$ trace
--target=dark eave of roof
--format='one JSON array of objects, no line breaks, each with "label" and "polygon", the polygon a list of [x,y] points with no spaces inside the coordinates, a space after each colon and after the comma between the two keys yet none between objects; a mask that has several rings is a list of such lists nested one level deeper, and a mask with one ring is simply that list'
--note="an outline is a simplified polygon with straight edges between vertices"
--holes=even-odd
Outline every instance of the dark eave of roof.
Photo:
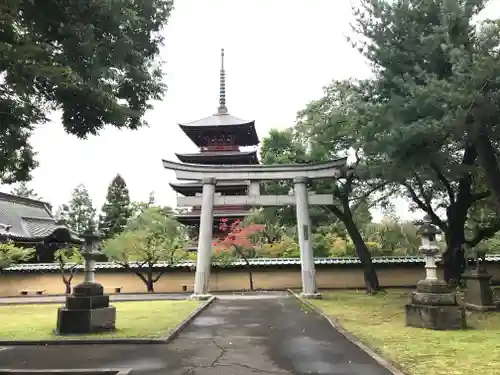
[{"label": "dark eave of roof", "polygon": [[[289,266],[300,266],[301,263],[300,258],[253,258],[248,260],[250,266],[264,267]],[[3,272],[60,272],[59,267],[57,263],[39,263],[35,264],[20,264],[14,265],[3,270]],[[417,264],[420,266],[425,263],[424,257],[420,256],[383,256],[372,258],[373,263],[390,265]],[[337,257],[335,258],[315,258],[314,263],[319,266],[324,265],[335,265],[339,266],[346,265],[360,265],[361,263],[357,257]],[[186,261],[170,265],[168,262],[158,262],[152,267],[157,268],[191,268],[196,265],[196,261]],[[97,270],[115,269],[120,269],[125,270],[124,267],[112,262],[99,262],[95,265]],[[229,268],[239,268],[245,266],[245,261],[239,259],[229,264],[217,265],[214,266]],[[485,257],[487,263],[500,263],[500,254],[489,254]],[[141,268],[134,262],[130,262],[129,267],[133,269]],[[84,267],[83,265],[76,265],[77,270],[82,271]],[[73,264],[67,264],[64,266],[68,269],[74,266]],[[439,263],[442,257],[436,257]]]},{"label": "dark eave of roof", "polygon": [[[197,193],[202,193],[202,184],[198,183],[194,183],[190,184],[188,183],[184,184],[174,183],[169,183],[172,188],[177,192],[183,195],[188,196],[193,196]],[[242,194],[246,192],[248,188],[248,185],[244,183],[235,183],[231,184],[227,183],[225,184],[217,184],[215,188],[215,192],[220,193],[240,193]]]},{"label": "dark eave of roof", "polygon": [[181,154],[177,153],[175,154],[180,161],[185,163],[198,164],[223,165],[242,164],[259,164],[259,162],[256,149],[252,151],[210,151],[188,154]]},{"label": "dark eave of roof", "polygon": [[228,114],[217,114],[212,116],[189,123],[180,123],[179,125],[183,132],[199,147],[207,146],[205,136],[210,135],[228,134],[229,133],[233,135],[235,144],[242,146],[254,146],[259,144],[259,139],[255,127],[255,122],[239,119]]},{"label": "dark eave of roof", "polygon": [[[225,211],[219,210],[220,211],[215,211],[213,214],[214,218],[218,218],[223,217],[221,218],[236,216],[244,216],[248,215],[251,211],[251,210],[234,211],[230,210]],[[188,218],[188,217],[199,218],[201,213],[202,212],[188,212],[186,213],[180,213],[176,214],[176,217],[181,218],[181,217]]]},{"label": "dark eave of roof", "polygon": [[[198,182],[170,182],[169,185],[173,188],[202,188],[202,183]],[[219,187],[246,187],[248,186],[247,182],[243,181],[225,181],[227,182],[216,181],[216,188]]]},{"label": "dark eave of roof", "polygon": [[[213,217],[214,222],[218,222],[222,218],[243,218],[247,216],[251,213],[250,209],[246,211],[240,211],[214,212]],[[187,213],[182,213],[176,214],[176,220],[181,223],[192,223],[196,224],[199,223],[201,212],[189,212]]]}]

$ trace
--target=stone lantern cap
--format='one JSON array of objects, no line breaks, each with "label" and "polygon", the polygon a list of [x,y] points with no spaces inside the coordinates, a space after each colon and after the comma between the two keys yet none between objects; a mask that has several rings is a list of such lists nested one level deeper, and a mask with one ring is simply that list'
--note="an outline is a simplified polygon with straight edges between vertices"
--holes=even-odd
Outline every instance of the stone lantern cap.
[{"label": "stone lantern cap", "polygon": [[84,247],[82,253],[83,258],[89,260],[99,260],[103,259],[104,255],[100,248],[100,234],[97,232],[92,232],[90,233],[86,233],[82,236],[85,242]]},{"label": "stone lantern cap", "polygon": [[442,233],[436,226],[432,224],[432,221],[429,215],[426,215],[423,219],[423,224],[418,228],[417,233],[418,235],[430,237]]}]

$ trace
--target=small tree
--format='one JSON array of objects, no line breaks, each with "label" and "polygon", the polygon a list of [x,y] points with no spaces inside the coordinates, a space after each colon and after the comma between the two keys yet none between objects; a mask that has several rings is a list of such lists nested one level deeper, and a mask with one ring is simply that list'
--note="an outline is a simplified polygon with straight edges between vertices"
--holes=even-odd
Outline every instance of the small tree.
[{"label": "small tree", "polygon": [[86,187],[82,184],[80,184],[72,191],[71,199],[69,203],[61,206],[56,215],[60,223],[65,225],[80,235],[87,232],[93,233],[96,228],[95,216],[96,212],[91,200],[90,195]]},{"label": "small tree", "polygon": [[5,243],[0,243],[0,272],[4,269],[9,267],[14,264],[31,259],[35,253],[35,249],[31,248],[23,248],[17,246],[11,242]]},{"label": "small tree", "polygon": [[27,182],[24,181],[19,183],[16,187],[12,189],[11,194],[27,198],[39,200],[40,196],[36,193],[34,189],[32,189],[29,187]]},{"label": "small tree", "polygon": [[129,191],[123,178],[118,174],[109,185],[105,203],[102,208],[102,215],[100,216],[99,229],[103,239],[110,238],[117,234],[123,232],[128,220],[132,215],[132,207],[129,194]]},{"label": "small tree", "polygon": [[71,285],[73,278],[76,273],[78,266],[83,263],[83,258],[80,251],[77,247],[71,247],[69,248],[61,248],[55,252],[55,259],[58,265],[61,274],[62,280],[65,286],[65,294],[71,294]]},{"label": "small tree", "polygon": [[257,256],[256,246],[260,241],[260,233],[265,230],[265,225],[259,224],[252,224],[245,226],[240,220],[236,220],[230,224],[228,224],[228,219],[222,219],[219,225],[219,229],[224,233],[224,239],[214,242],[214,245],[219,252],[228,252],[232,255],[241,258],[245,263],[248,272],[250,291],[254,290],[253,276],[249,260],[249,259]]},{"label": "small tree", "polygon": [[184,249],[187,238],[184,227],[172,218],[166,215],[164,209],[157,207],[151,207],[130,221],[125,231],[104,243],[104,252],[109,259],[137,275],[145,284],[148,292],[154,292],[154,284],[158,281],[165,271],[154,273],[154,265],[160,261],[166,261],[171,266],[185,257],[186,253]]}]

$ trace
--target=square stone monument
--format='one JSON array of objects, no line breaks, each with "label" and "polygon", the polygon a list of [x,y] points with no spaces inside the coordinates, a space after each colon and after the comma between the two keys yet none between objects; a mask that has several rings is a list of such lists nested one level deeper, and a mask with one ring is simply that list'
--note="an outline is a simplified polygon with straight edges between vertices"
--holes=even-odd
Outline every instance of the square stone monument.
[{"label": "square stone monument", "polygon": [[490,311],[499,310],[499,304],[493,301],[493,292],[491,288],[490,283],[492,276],[487,271],[485,265],[485,259],[486,251],[483,249],[477,248],[473,250],[476,261],[476,268],[466,272],[463,277],[466,284],[466,289],[464,297],[464,304],[467,309],[477,311]]},{"label": "square stone monument", "polygon": [[60,335],[95,333],[115,330],[116,315],[116,311],[115,307],[109,305],[109,295],[104,294],[103,286],[95,281],[95,261],[103,257],[99,249],[99,235],[95,234],[89,234],[84,236],[85,242],[85,247],[82,253],[84,260],[84,279],[82,283],[75,286],[71,295],[67,296],[65,306],[58,310],[56,333]]},{"label": "square stone monument", "polygon": [[436,235],[441,232],[431,223],[430,217],[426,216],[423,223],[418,232],[422,239],[422,244],[419,250],[424,254],[425,260],[426,279],[417,282],[417,291],[412,293],[410,302],[405,306],[406,316],[406,325],[419,328],[425,328],[437,330],[454,330],[466,328],[465,309],[458,304],[456,292],[455,294],[444,280],[439,280],[437,276],[436,257],[439,251],[439,247],[436,241]]}]

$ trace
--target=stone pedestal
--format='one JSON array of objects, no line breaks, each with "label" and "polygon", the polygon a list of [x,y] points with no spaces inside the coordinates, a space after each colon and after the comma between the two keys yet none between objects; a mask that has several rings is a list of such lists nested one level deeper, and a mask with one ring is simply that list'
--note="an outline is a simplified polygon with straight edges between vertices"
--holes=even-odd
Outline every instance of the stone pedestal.
[{"label": "stone pedestal", "polygon": [[212,294],[192,294],[190,297],[191,300],[204,301],[209,300],[212,296]]},{"label": "stone pedestal", "polygon": [[80,334],[104,332],[115,330],[116,315],[116,311],[115,307],[109,305],[109,295],[104,295],[102,285],[95,283],[83,283],[74,287],[72,295],[67,296],[65,307],[59,308],[58,313],[56,333],[61,335],[70,334]]},{"label": "stone pedestal", "polygon": [[489,311],[498,310],[499,306],[493,302],[493,293],[490,285],[491,275],[486,272],[478,272],[477,270],[466,273],[463,277],[466,283],[466,290],[464,298],[464,304],[467,309],[477,311]]},{"label": "stone pedestal", "polygon": [[447,284],[444,281],[435,279],[420,280],[417,284],[417,291],[412,293],[410,303],[405,305],[406,319],[406,325],[419,328],[424,328],[438,330],[456,330],[466,328],[465,309],[459,305],[455,293],[451,291]]},{"label": "stone pedestal", "polygon": [[299,294],[302,298],[309,299],[323,299],[323,297],[321,293],[317,293],[309,294],[303,292]]}]

